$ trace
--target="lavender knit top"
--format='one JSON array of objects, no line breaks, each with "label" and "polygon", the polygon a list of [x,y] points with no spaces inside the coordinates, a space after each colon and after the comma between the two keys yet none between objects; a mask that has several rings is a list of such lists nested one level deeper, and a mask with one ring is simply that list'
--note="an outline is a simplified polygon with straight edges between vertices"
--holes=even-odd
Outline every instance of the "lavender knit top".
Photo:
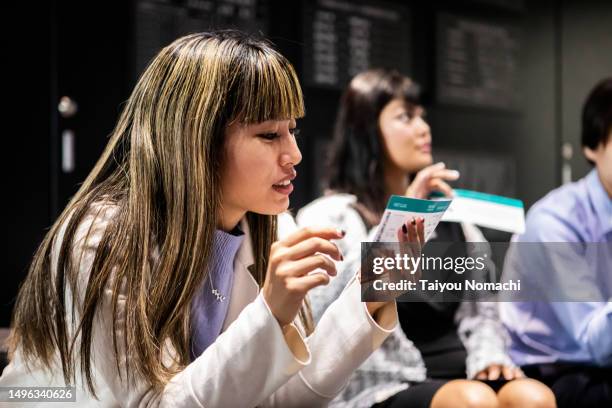
[{"label": "lavender knit top", "polygon": [[[191,362],[199,356],[213,343],[220,333],[228,310],[233,282],[233,265],[236,254],[244,238],[244,233],[237,228],[229,233],[219,230],[215,230],[212,255],[210,263],[209,276],[204,282],[199,292],[192,302],[191,309],[192,333],[191,344]],[[224,298],[221,302],[212,292],[213,288]]]}]

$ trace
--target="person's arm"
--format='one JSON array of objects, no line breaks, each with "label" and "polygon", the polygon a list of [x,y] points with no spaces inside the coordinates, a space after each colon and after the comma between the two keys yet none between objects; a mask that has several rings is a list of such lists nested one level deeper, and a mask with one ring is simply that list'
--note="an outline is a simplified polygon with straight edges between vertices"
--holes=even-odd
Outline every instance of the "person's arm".
[{"label": "person's arm", "polygon": [[496,302],[463,302],[457,313],[457,318],[459,322],[458,333],[467,351],[466,370],[467,378],[471,380],[490,367],[497,366],[507,367],[513,369],[515,366],[507,353],[508,338],[505,329],[499,319]]},{"label": "person's arm", "polygon": [[339,298],[325,311],[314,331],[306,340],[312,355],[311,363],[302,369],[265,402],[265,406],[313,407],[326,406],[345,386],[354,370],[360,366],[397,326],[397,311],[395,302],[389,302],[375,312],[373,318],[368,311],[365,303],[361,302],[360,284],[355,274]]},{"label": "person's arm", "polygon": [[[153,392],[147,380],[135,374],[134,365],[130,366],[131,381],[127,382],[125,362],[126,356],[133,361],[133,356],[127,355],[123,343],[125,335],[121,328],[125,318],[125,292],[120,292],[118,300],[117,330],[119,369],[116,365],[112,334],[112,287],[110,281],[104,290],[103,299],[94,322],[92,351],[94,378],[97,385],[106,385],[115,400],[128,407],[215,407],[254,406],[270,395],[310,361],[310,352],[293,325],[288,326],[284,333],[261,295],[243,310],[239,316],[202,355],[173,377],[160,393]],[[82,302],[89,272],[103,232],[111,215],[98,219],[94,224],[91,217],[85,220],[79,228],[83,231],[93,228],[87,240],[77,240],[74,255],[79,259],[81,271],[78,298]],[[174,353],[168,345],[165,356],[169,358]]]},{"label": "person's arm", "polygon": [[296,216],[296,220],[299,227],[318,226],[333,226],[346,232],[344,238],[335,242],[344,256],[344,260],[336,263],[337,275],[331,279],[327,285],[315,288],[308,293],[314,321],[318,322],[326,310],[340,295],[349,282],[361,266],[361,241],[368,241],[367,231],[365,225],[356,210],[347,205],[341,211],[337,210],[325,212],[318,206],[301,210]]},{"label": "person's arm", "polygon": [[612,248],[611,243],[587,243],[581,242],[576,228],[556,214],[540,208],[528,218],[527,231],[520,237],[519,250],[515,256],[514,265],[522,275],[528,274],[533,283],[539,288],[543,300],[548,300],[556,318],[573,340],[587,349],[593,361],[601,365],[612,365],[612,342],[609,337],[612,332],[612,300],[603,293],[605,287],[612,287],[611,282],[602,282],[585,257],[585,252],[599,246],[600,251],[605,246]]},{"label": "person's arm", "polygon": [[553,302],[551,305],[557,317],[569,334],[573,336],[574,340],[581,344],[585,345],[590,354],[592,361],[601,366],[608,366],[612,365],[612,343],[611,339],[612,327],[612,301],[607,302]]},{"label": "person's arm", "polygon": [[[455,315],[458,326],[458,333],[467,352],[466,367],[467,378],[495,379],[500,375],[513,377],[520,371],[514,364],[507,353],[507,349],[509,341],[506,331],[499,317],[498,305],[494,302],[463,302]],[[470,256],[481,256],[485,258],[490,258],[491,249],[486,239],[478,227],[467,223],[461,223],[466,242],[477,243],[471,250],[479,253],[470,252]]]},{"label": "person's arm", "polygon": [[[361,365],[397,326],[397,311],[395,302],[381,303],[368,307],[368,303],[361,302],[361,290],[358,276],[360,251],[354,251],[354,255],[335,265],[342,265],[344,269],[338,269],[338,276],[332,278],[328,285],[315,288],[309,292],[310,303],[315,307],[319,306],[321,313],[314,331],[306,340],[312,356],[310,364],[294,376],[267,400],[263,406],[313,407],[326,406],[345,386],[354,370]],[[365,234],[359,232],[358,224],[347,222],[339,226],[347,230],[345,238],[349,237],[350,231],[359,236]],[[305,217],[298,217],[304,223]],[[335,288],[329,287],[335,283]]]}]

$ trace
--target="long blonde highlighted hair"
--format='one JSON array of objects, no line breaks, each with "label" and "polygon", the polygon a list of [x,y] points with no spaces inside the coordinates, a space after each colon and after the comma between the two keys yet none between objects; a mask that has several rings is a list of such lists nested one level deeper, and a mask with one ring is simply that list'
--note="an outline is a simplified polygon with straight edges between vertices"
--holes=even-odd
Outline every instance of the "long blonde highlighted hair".
[{"label": "long blonde highlighted hair", "polygon": [[[159,390],[190,362],[190,303],[208,274],[207,267],[220,208],[220,171],[224,158],[224,131],[229,122],[237,120],[250,124],[271,119],[299,118],[304,115],[303,95],[296,74],[290,63],[267,42],[233,31],[192,34],[177,40],[159,52],[139,79],[97,164],[51,228],[35,254],[27,277],[20,289],[13,317],[9,348],[11,356],[18,347],[28,363],[40,362],[50,369],[56,352],[60,359],[65,381],[70,384],[75,377],[77,348],[80,355],[80,369],[91,393],[96,396],[91,367],[93,322],[102,302],[106,284],[112,291],[113,346],[118,370],[120,365],[117,330],[124,331],[125,363],[129,377],[130,369],[150,381],[152,388]],[[65,294],[66,287],[76,288],[79,268],[71,255],[72,243],[78,226],[93,204],[102,200],[112,202],[118,209],[104,232],[96,251],[83,299],[81,320],[75,331],[71,325]],[[247,213],[255,260],[254,277],[263,286],[271,244],[276,238],[276,217]],[[162,362],[164,343],[169,340],[177,352],[177,358],[168,366]],[[55,269],[51,262],[53,244],[65,223],[65,230]],[[117,318],[117,303],[123,284],[125,317],[120,325]],[[300,314],[307,330],[313,330],[307,303]],[[78,298],[72,290],[72,313]],[[154,263],[150,255],[157,248],[159,255]]]}]

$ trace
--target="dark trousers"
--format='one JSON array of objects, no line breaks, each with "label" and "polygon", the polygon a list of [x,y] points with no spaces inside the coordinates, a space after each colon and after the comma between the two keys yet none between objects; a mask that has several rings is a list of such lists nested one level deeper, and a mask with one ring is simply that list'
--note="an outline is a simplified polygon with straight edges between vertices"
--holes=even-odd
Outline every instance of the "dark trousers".
[{"label": "dark trousers", "polygon": [[572,407],[596,408],[605,407],[612,407],[612,367],[597,367],[566,363],[557,363],[553,364],[542,364],[523,366],[523,370],[527,376],[538,380],[550,387],[555,395],[559,408]]}]

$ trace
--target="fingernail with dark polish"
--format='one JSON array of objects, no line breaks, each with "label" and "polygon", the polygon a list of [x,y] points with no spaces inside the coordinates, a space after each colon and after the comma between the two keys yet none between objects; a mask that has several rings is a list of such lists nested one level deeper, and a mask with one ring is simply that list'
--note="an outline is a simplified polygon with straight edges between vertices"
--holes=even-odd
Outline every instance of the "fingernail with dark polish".
[{"label": "fingernail with dark polish", "polygon": [[402,224],[402,230],[405,235],[408,231],[407,228],[405,224]]},{"label": "fingernail with dark polish", "polygon": [[412,224],[415,225],[416,225],[416,220],[414,217],[412,220]]}]

